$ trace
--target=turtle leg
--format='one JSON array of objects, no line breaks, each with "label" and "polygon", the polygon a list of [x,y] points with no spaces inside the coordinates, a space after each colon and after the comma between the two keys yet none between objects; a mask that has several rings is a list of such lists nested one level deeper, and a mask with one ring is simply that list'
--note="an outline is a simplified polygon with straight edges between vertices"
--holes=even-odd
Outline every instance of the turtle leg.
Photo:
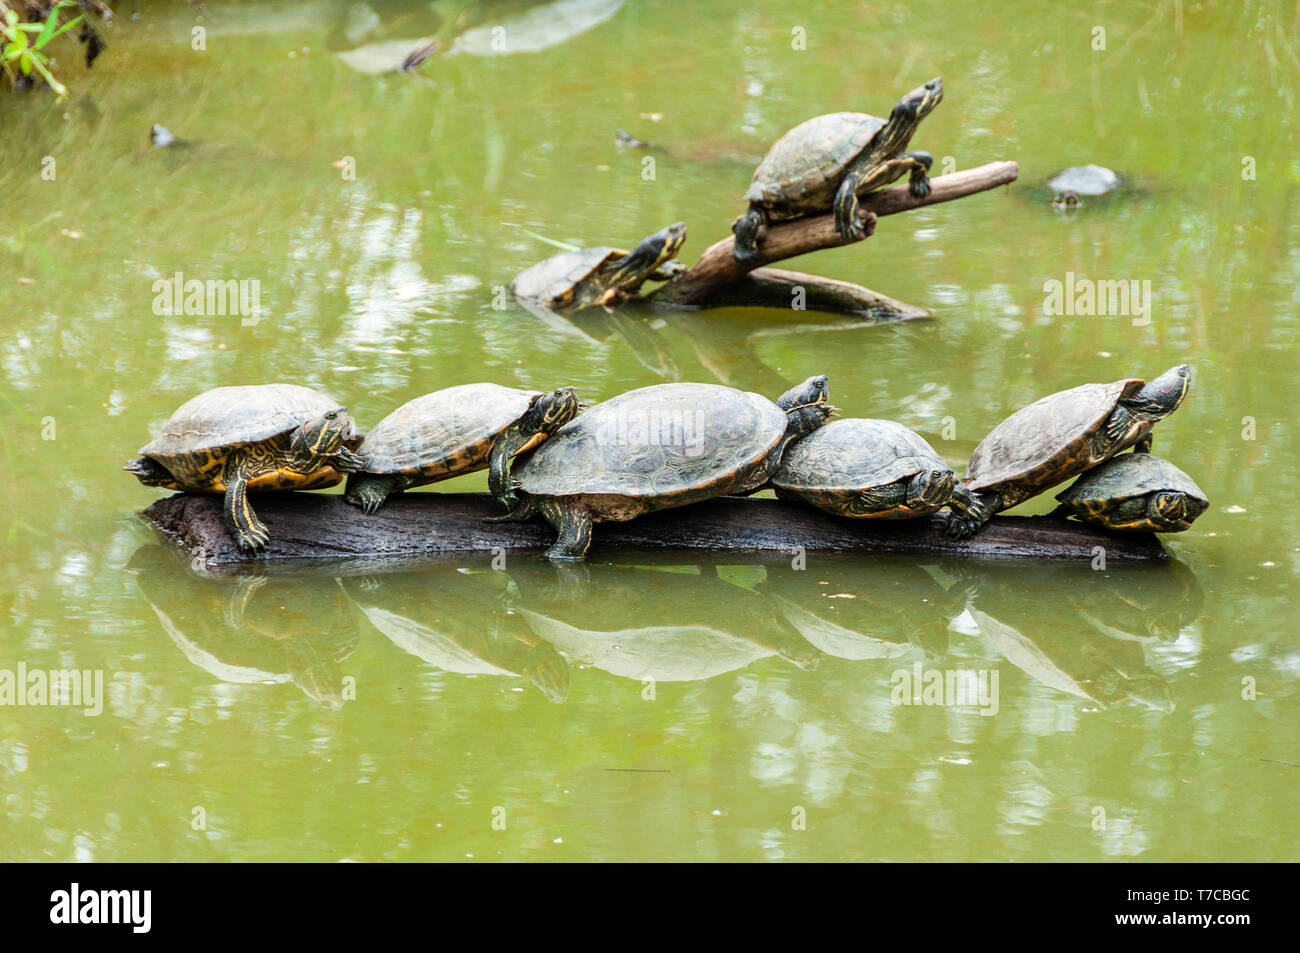
[{"label": "turtle leg", "polygon": [[847,515],[866,516],[890,510],[905,504],[907,497],[907,485],[900,481],[883,486],[870,488],[857,494],[846,508]]},{"label": "turtle leg", "polygon": [[850,171],[845,176],[836,194],[833,205],[834,220],[838,233],[848,241],[859,240],[866,237],[866,233],[858,219],[859,205],[857,194],[866,178],[862,173]]},{"label": "turtle leg", "polygon": [[754,263],[758,259],[757,240],[759,229],[766,224],[767,216],[762,208],[752,203],[746,213],[736,220],[732,227],[735,238],[733,254],[737,261],[745,265]]},{"label": "turtle leg", "polygon": [[1153,445],[1153,437],[1151,432],[1149,432],[1134,444],[1133,451],[1137,453],[1150,453]]},{"label": "turtle leg", "polygon": [[346,502],[358,507],[368,515],[372,515],[380,509],[390,494],[404,490],[409,482],[399,474],[387,475],[351,473],[348,478],[344,495]]},{"label": "turtle leg", "polygon": [[226,465],[225,482],[227,487],[224,500],[224,513],[229,528],[239,548],[247,552],[255,553],[264,550],[269,540],[269,531],[254,512],[248,500],[247,483],[251,476],[255,475],[255,467],[243,453],[231,454]]},{"label": "turtle leg", "polygon": [[546,557],[554,561],[583,559],[591,541],[593,521],[589,512],[583,507],[558,500],[545,500],[539,507],[542,516],[554,526],[558,534],[557,542],[546,552]]},{"label": "turtle leg", "polygon": [[1121,403],[1117,405],[1107,418],[1103,429],[1106,436],[1113,442],[1119,442],[1139,420],[1138,416]]},{"label": "turtle leg", "polygon": [[328,461],[339,472],[350,474],[363,472],[365,468],[365,461],[362,457],[345,447],[341,447]]},{"label": "turtle leg", "polygon": [[[501,522],[525,522],[539,514],[540,510],[533,499],[526,499],[512,508],[508,513],[499,516],[485,517],[484,522],[496,523]],[[510,484],[511,491],[517,491],[519,487],[518,481],[511,479]]]},{"label": "turtle leg", "polygon": [[127,463],[122,469],[133,474],[144,486],[165,486],[174,483],[174,478],[170,472],[158,462],[148,457],[140,457]]},{"label": "turtle leg", "polygon": [[955,489],[947,505],[952,510],[944,529],[944,534],[953,539],[966,539],[975,535],[994,514],[997,500],[990,495],[973,492],[959,484]]},{"label": "turtle leg", "polygon": [[910,161],[911,165],[909,188],[910,193],[915,197],[922,198],[930,193],[929,171],[933,163],[933,158],[930,153],[923,151],[914,151],[903,154],[899,159]]}]

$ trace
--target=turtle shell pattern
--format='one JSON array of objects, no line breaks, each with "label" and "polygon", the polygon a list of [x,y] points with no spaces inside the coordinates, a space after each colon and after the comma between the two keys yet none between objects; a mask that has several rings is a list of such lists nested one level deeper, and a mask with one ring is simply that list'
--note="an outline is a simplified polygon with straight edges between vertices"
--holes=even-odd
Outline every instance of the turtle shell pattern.
[{"label": "turtle shell pattern", "polygon": [[849,163],[865,149],[887,121],[865,113],[839,112],[814,117],[792,128],[774,144],[756,170],[750,188],[743,198],[778,213],[797,214],[804,211],[829,208]]},{"label": "turtle shell pattern", "polygon": [[366,461],[366,472],[373,474],[401,474],[432,482],[487,467],[494,439],[521,416],[541,392],[521,390],[490,383],[477,383],[450,387],[409,401],[383,419],[367,435],[360,452]]},{"label": "turtle shell pattern", "polygon": [[[798,499],[836,511],[862,491],[891,484],[925,471],[950,469],[934,449],[914,431],[893,421],[878,419],[842,419],[828,423],[789,447],[771,481],[779,497]],[[899,515],[912,515],[909,509]]]},{"label": "turtle shell pattern", "polygon": [[635,389],[595,406],[566,425],[528,457],[516,463],[513,471],[525,493],[540,497],[583,497],[594,518],[626,519],[651,510],[683,505],[731,492],[751,489],[765,482],[777,462],[769,458],[786,433],[787,417],[783,410],[764,396],[714,384],[670,383]]},{"label": "turtle shell pattern", "polygon": [[[168,488],[197,492],[225,492],[223,475],[224,464],[231,451],[283,438],[297,427],[341,406],[338,402],[310,388],[293,384],[278,384],[216,387],[188,400],[170,416],[161,433],[139,452],[161,463],[176,479]],[[328,466],[307,475],[284,469],[263,474],[248,482],[249,489],[313,489],[332,486],[342,481],[343,474]]]},{"label": "turtle shell pattern", "polygon": [[991,491],[1001,497],[1004,509],[1062,482],[1137,442],[1152,428],[1149,420],[1135,427],[1106,454],[1097,455],[1092,440],[1121,398],[1134,395],[1146,384],[1142,379],[1124,379],[1105,384],[1090,383],[1046,396],[1011,415],[990,432],[974,450],[963,483],[974,491]]},{"label": "turtle shell pattern", "polygon": [[510,290],[519,298],[544,305],[585,281],[599,268],[615,256],[626,255],[625,251],[610,247],[595,247],[563,252],[539,262],[520,273],[511,283]]},{"label": "turtle shell pattern", "polygon": [[1167,460],[1148,453],[1130,453],[1110,459],[1082,476],[1068,488],[1056,496],[1058,500],[1096,516],[1103,516],[1117,504],[1155,492],[1182,492],[1201,506],[1189,515],[1194,519],[1208,507],[1208,497],[1189,475]]}]

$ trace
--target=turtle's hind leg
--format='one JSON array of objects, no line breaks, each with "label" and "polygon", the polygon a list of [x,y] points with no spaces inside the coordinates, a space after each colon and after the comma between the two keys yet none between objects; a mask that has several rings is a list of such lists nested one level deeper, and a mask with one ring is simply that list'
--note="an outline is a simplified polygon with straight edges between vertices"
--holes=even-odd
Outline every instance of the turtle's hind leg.
[{"label": "turtle's hind leg", "polygon": [[225,481],[227,487],[224,500],[224,513],[228,526],[240,549],[247,552],[256,553],[265,549],[270,537],[269,531],[253,511],[248,499],[247,484],[251,476],[255,474],[255,468],[243,453],[236,453],[229,458],[226,465]]},{"label": "turtle's hind leg", "polygon": [[556,542],[546,553],[547,558],[554,561],[577,560],[583,559],[591,541],[593,526],[592,516],[584,507],[556,500],[547,500],[539,505],[540,513],[557,529],[558,537]]}]

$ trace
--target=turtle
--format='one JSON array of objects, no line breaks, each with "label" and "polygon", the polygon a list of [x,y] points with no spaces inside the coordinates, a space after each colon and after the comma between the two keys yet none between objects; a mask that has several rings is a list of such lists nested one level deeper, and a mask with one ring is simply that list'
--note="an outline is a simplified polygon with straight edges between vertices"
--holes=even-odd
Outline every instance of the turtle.
[{"label": "turtle", "polygon": [[829,423],[788,448],[770,482],[779,498],[803,502],[839,516],[873,519],[905,519],[933,514],[948,503],[956,483],[955,474],[924,439],[905,426],[889,420],[849,418]]},{"label": "turtle", "polygon": [[511,292],[524,303],[540,306],[553,311],[575,311],[598,305],[607,308],[635,294],[646,280],[666,281],[683,272],[686,267],[673,259],[686,239],[686,226],[680,221],[646,237],[631,252],[611,247],[596,247],[562,252],[524,270],[510,284]]},{"label": "turtle", "polygon": [[360,448],[365,469],[349,475],[344,499],[373,515],[392,493],[488,468],[490,488],[497,495],[508,476],[509,461],[515,454],[542,441],[578,414],[579,401],[574,387],[563,387],[546,394],[486,382],[449,387],[411,400],[387,416],[368,433]]},{"label": "turtle", "polygon": [[593,407],[512,467],[511,512],[493,521],[523,521],[540,514],[557,529],[558,540],[546,555],[553,560],[582,559],[591,541],[593,522],[629,520],[648,512],[689,504],[729,493],[748,493],[762,486],[776,468],[787,445],[819,427],[834,410],[827,403],[827,378],[817,375],[786,392],[776,404],[758,394],[706,383],[666,383],[632,390]]},{"label": "turtle", "polygon": [[1122,185],[1121,177],[1111,169],[1093,164],[1067,168],[1057,173],[1046,182],[1047,186],[1054,194],[1053,205],[1061,207],[1058,203],[1068,201],[1069,196],[1073,195],[1073,207],[1081,206],[1080,196],[1100,197],[1116,190]]},{"label": "turtle", "polygon": [[1186,530],[1209,506],[1207,496],[1188,475],[1169,461],[1149,453],[1128,453],[1111,459],[1088,471],[1056,497],[1061,504],[1053,514],[1062,517],[1071,515],[1082,521],[1112,530],[1127,531],[1179,532]]},{"label": "turtle", "polygon": [[892,183],[905,173],[910,173],[910,193],[918,198],[930,194],[928,173],[934,159],[927,151],[904,152],[920,121],[943,99],[944,87],[939,76],[906,94],[893,109],[887,121],[866,113],[840,112],[813,117],[788,131],[775,143],[758,166],[744,199],[750,206],[734,224],[734,257],[743,264],[753,263],[758,257],[756,246],[759,230],[771,220],[796,218],[833,209],[838,233],[848,241],[865,237],[858,215],[858,196]]},{"label": "turtle", "polygon": [[1056,194],[1051,203],[1052,207],[1059,210],[1067,212],[1075,211],[1084,205],[1084,204],[1077,192],[1067,190],[1067,191]]},{"label": "turtle", "polygon": [[1014,413],[995,428],[975,448],[965,474],[949,501],[953,511],[944,532],[956,540],[972,536],[995,514],[1070,479],[1130,447],[1146,453],[1151,449],[1153,424],[1175,411],[1185,398],[1191,383],[1191,368],[1179,364],[1148,383],[1140,378],[1121,379],[1107,384],[1089,383],[1050,395]]},{"label": "turtle", "polygon": [[249,490],[307,490],[333,486],[364,463],[353,451],[362,440],[346,407],[310,388],[293,384],[276,384],[216,387],[188,400],[170,416],[159,436],[140,450],[141,456],[124,466],[145,485],[192,492],[223,492],[226,523],[240,549],[254,554],[265,549],[270,537],[267,529],[254,512],[246,496]]}]

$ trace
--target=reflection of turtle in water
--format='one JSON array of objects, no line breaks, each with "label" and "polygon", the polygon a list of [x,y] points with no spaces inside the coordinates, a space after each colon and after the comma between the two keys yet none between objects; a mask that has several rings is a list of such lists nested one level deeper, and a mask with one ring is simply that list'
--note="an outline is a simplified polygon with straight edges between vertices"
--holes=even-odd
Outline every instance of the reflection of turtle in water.
[{"label": "reflection of turtle in water", "polygon": [[[1137,567],[1157,572],[1126,571],[1102,573],[1073,566],[1041,566],[1030,576],[1017,567],[989,564],[967,565],[952,567],[973,594],[965,615],[953,622],[956,629],[981,636],[1010,662],[1049,687],[1106,706],[1129,699],[1162,711],[1173,711],[1174,700],[1162,677],[1148,668],[1141,639],[1128,633],[1145,633],[1153,626],[1167,624],[1177,628],[1189,609],[1199,612],[1199,598],[1183,606],[1177,593],[1186,593],[1186,576],[1175,581],[1174,590],[1166,590],[1159,578],[1168,567]],[[1044,606],[1052,606],[1051,616],[1044,613]]]},{"label": "reflection of turtle in water", "polygon": [[772,602],[751,589],[729,582],[710,566],[621,566],[601,564],[579,568],[590,578],[574,592],[571,579],[548,580],[535,574],[517,576],[518,592],[512,605],[536,634],[575,661],[592,665],[619,677],[665,681],[705,680],[775,655],[804,670],[815,668],[820,654],[780,618]]},{"label": "reflection of turtle in water", "polygon": [[361,633],[360,617],[334,579],[307,577],[269,579],[263,576],[210,578],[195,575],[184,562],[158,545],[147,544],[134,554],[128,567],[166,632],[191,662],[225,682],[252,684],[293,682],[308,696],[325,707],[342,708],[343,676],[338,664],[355,650]]},{"label": "reflection of turtle in water", "polygon": [[937,77],[903,96],[886,120],[865,113],[841,112],[814,117],[789,130],[773,145],[756,170],[744,198],[750,209],[734,223],[734,257],[744,264],[758,258],[756,244],[760,229],[770,220],[788,219],[833,210],[837,229],[846,240],[864,237],[858,217],[859,196],[883,187],[910,172],[910,193],[920,198],[930,193],[928,173],[933,159],[929,153],[905,151],[921,120],[943,99],[943,81]]},{"label": "reflection of turtle in water", "polygon": [[786,446],[820,426],[833,410],[827,402],[826,377],[812,377],[780,397],[777,404],[760,395],[711,384],[689,383],[663,384],[633,390],[593,407],[513,466],[511,487],[519,502],[503,520],[525,521],[540,514],[557,529],[558,540],[546,555],[553,559],[582,559],[590,545],[594,522],[631,520],[645,513],[694,503],[731,493],[747,493],[763,485],[778,465]]},{"label": "reflection of turtle in water", "polygon": [[519,274],[510,284],[510,290],[523,302],[555,311],[575,311],[594,306],[609,308],[635,295],[646,280],[666,281],[685,270],[684,266],[673,260],[686,238],[686,226],[680,222],[644,238],[631,252],[609,247],[595,247],[563,252],[532,266]]},{"label": "reflection of turtle in water", "polygon": [[1087,523],[1118,531],[1180,532],[1186,530],[1208,508],[1209,502],[1205,494],[1188,475],[1168,461],[1149,453],[1134,453],[1113,458],[1087,472],[1056,497],[1061,503],[1055,515],[1071,515]]},{"label": "reflection of turtle in water", "polygon": [[1191,368],[1180,364],[1149,383],[1139,379],[1123,379],[1106,384],[1085,384],[1044,397],[1011,415],[990,432],[974,450],[965,475],[951,500],[955,512],[947,525],[947,534],[957,539],[972,536],[993,516],[1075,476],[1130,447],[1145,453],[1151,449],[1153,424],[1174,412],[1184,400],[1191,383]]},{"label": "reflection of turtle in water", "polygon": [[467,573],[454,566],[431,566],[416,572],[405,572],[344,579],[344,588],[372,625],[403,650],[444,671],[462,675],[523,676],[537,686],[550,701],[562,703],[568,695],[570,679],[568,663],[550,645],[536,638],[517,616],[509,615],[503,601],[510,579],[506,572],[490,571]]},{"label": "reflection of turtle in water", "polygon": [[759,590],[777,604],[784,615],[806,640],[828,655],[854,660],[898,657],[920,647],[928,657],[942,657],[948,652],[948,622],[963,609],[967,590],[935,563],[917,563],[903,557],[870,557],[818,555],[816,571],[769,572]]},{"label": "reflection of turtle in water", "polygon": [[387,416],[367,435],[359,451],[365,462],[363,470],[349,475],[344,499],[370,513],[376,512],[390,494],[488,468],[490,489],[497,496],[508,477],[509,463],[513,456],[538,444],[578,414],[579,400],[573,387],[563,387],[549,394],[506,387],[489,382],[450,387],[409,401]]},{"label": "reflection of turtle in water", "polygon": [[140,450],[142,456],[123,467],[146,485],[193,492],[224,492],[224,512],[230,531],[241,549],[252,552],[265,549],[270,533],[253,511],[246,494],[254,490],[305,490],[333,486],[363,463],[352,451],[361,439],[346,408],[314,390],[294,384],[217,387],[187,401],[169,418],[160,435]]}]

